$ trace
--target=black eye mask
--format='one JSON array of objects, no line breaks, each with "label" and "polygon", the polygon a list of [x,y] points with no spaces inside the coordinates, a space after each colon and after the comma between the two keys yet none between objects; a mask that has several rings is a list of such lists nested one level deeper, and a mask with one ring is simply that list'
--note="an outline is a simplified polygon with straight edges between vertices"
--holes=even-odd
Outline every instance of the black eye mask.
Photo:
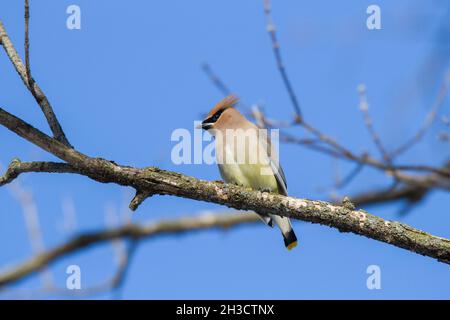
[{"label": "black eye mask", "polygon": [[209,123],[214,123],[218,120],[220,116],[225,110],[229,108],[230,107],[227,107],[219,110],[214,114],[210,117],[206,119],[202,122],[202,124]]}]

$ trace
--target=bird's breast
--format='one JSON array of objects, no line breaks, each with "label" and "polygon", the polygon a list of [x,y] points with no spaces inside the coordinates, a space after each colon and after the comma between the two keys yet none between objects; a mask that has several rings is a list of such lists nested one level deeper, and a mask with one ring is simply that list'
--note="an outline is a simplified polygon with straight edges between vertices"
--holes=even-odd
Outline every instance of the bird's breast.
[{"label": "bird's breast", "polygon": [[257,161],[257,163],[249,163],[249,161],[238,161],[235,151],[225,145],[223,148],[216,149],[216,154],[219,168],[222,178],[225,182],[240,185],[245,187],[249,187],[255,190],[269,190],[273,192],[278,192],[278,187],[275,176],[272,174],[267,174],[267,171],[272,172],[269,165],[263,161]]}]

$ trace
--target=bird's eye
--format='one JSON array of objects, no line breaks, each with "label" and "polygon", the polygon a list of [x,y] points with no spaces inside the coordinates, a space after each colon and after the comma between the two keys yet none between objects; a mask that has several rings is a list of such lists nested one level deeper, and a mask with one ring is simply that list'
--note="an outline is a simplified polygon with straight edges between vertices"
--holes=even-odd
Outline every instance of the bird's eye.
[{"label": "bird's eye", "polygon": [[218,111],[213,115],[207,119],[205,120],[204,121],[204,122],[213,123],[214,123],[218,120],[220,116],[227,108],[223,108],[225,109],[222,109]]}]

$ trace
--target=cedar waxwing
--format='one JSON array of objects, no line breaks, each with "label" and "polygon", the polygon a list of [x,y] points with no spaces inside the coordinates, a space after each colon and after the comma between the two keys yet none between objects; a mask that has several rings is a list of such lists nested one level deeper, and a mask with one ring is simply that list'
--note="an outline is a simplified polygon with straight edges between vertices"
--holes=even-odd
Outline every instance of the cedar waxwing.
[{"label": "cedar waxwing", "polygon": [[[235,96],[231,95],[223,99],[210,111],[201,125],[202,129],[206,130],[215,137],[216,157],[220,173],[224,181],[257,190],[273,192],[287,196],[287,188],[286,179],[282,169],[278,162],[277,156],[271,149],[271,144],[266,131],[259,129],[256,125],[249,121],[234,107],[238,100]],[[259,215],[265,223],[272,227],[274,221],[279,227],[284,239],[285,246],[290,250],[297,245],[297,239],[291,225],[289,218],[276,215]]]}]

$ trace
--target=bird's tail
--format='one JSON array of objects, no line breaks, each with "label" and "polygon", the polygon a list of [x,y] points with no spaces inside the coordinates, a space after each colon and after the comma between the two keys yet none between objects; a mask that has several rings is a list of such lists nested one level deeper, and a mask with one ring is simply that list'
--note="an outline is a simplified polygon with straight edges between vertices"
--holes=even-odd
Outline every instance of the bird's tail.
[{"label": "bird's tail", "polygon": [[297,238],[292,227],[291,223],[289,218],[276,215],[273,215],[272,218],[279,227],[283,236],[285,245],[288,250],[290,250],[295,247],[297,246]]}]

